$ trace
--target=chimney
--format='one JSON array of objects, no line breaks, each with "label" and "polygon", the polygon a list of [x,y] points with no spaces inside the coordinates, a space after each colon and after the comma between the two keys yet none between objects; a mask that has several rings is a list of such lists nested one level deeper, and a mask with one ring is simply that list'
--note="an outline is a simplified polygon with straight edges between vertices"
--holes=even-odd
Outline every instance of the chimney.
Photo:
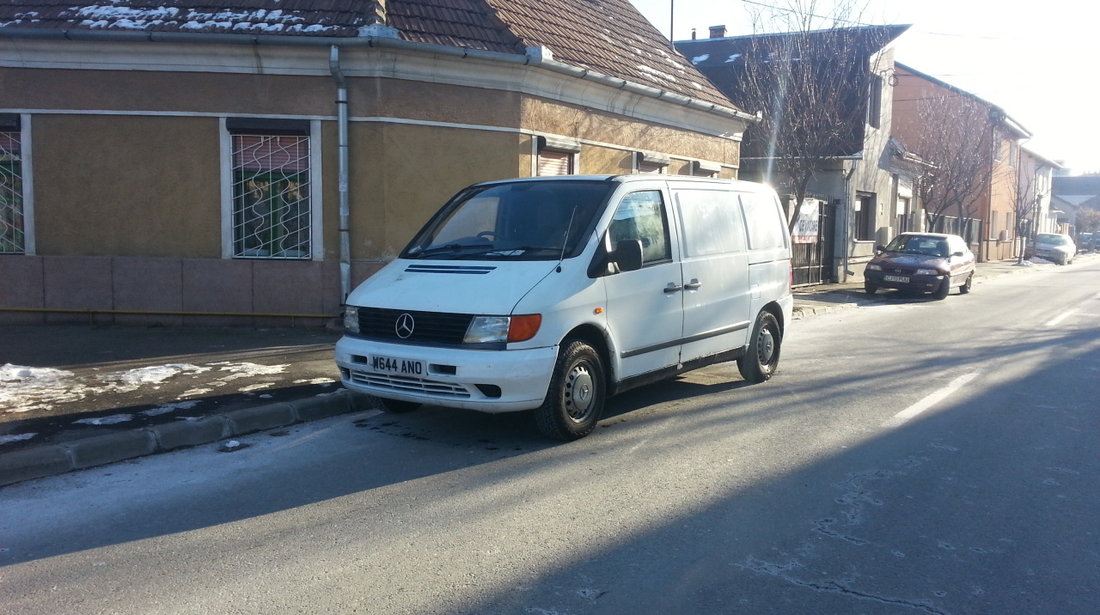
[{"label": "chimney", "polygon": [[717,26],[710,26],[709,31],[710,32],[709,37],[713,39],[718,38],[726,38],[726,25],[719,25]]},{"label": "chimney", "polygon": [[387,21],[386,8],[386,0],[371,0],[366,3],[365,12],[367,20],[367,25],[386,25]]}]

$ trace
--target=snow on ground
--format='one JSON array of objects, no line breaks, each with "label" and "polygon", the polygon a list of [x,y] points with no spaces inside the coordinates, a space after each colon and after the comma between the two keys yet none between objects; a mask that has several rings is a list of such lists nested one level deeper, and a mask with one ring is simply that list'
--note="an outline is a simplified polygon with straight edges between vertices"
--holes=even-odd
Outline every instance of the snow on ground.
[{"label": "snow on ground", "polygon": [[[58,369],[6,364],[0,367],[0,413],[20,413],[38,410],[48,410],[58,404],[76,402],[102,394],[128,393],[145,388],[158,389],[168,381],[183,377],[193,378],[208,372],[215,372],[206,386],[189,390],[179,398],[184,398],[204,394],[240,379],[283,374],[289,365],[264,365],[247,362],[217,362],[201,365],[178,363],[144,367],[123,371],[79,376],[72,372]],[[161,405],[145,412],[151,415],[162,414],[192,407],[194,402]],[[251,384],[248,389],[266,388],[272,385]]]}]

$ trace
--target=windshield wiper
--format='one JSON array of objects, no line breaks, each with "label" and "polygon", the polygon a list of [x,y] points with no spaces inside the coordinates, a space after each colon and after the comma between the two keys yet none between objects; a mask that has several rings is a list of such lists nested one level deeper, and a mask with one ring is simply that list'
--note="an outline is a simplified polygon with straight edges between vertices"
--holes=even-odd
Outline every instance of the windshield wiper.
[{"label": "windshield wiper", "polygon": [[460,254],[467,255],[472,252],[475,253],[484,253],[496,250],[493,246],[453,243],[428,248],[421,251],[410,254],[413,258],[428,258],[444,254]]},{"label": "windshield wiper", "polygon": [[559,252],[561,248],[549,246],[527,246],[515,246],[494,248],[485,253],[486,255],[501,256],[519,256],[528,253],[542,253],[549,252],[555,254]]}]

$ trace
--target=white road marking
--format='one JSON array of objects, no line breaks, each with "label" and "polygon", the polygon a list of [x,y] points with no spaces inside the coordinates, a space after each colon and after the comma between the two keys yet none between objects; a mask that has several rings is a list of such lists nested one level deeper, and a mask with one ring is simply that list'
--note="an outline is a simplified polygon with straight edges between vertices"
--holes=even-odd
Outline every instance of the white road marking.
[{"label": "white road marking", "polygon": [[979,372],[972,372],[956,378],[945,387],[927,396],[916,403],[896,414],[883,425],[888,428],[897,427],[907,422],[942,401],[978,376]]},{"label": "white road marking", "polygon": [[1052,327],[1056,326],[1064,320],[1077,312],[1079,308],[1073,308],[1075,309],[1068,310],[1056,317],[1047,322],[1044,326],[1048,327]]}]

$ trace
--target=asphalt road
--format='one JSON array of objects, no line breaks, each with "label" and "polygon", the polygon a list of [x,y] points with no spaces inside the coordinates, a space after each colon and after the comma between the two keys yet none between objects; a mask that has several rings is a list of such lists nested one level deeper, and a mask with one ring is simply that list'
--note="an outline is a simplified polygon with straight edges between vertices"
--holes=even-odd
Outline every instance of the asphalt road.
[{"label": "asphalt road", "polygon": [[779,374],[768,384],[745,386],[732,365],[717,366],[620,396],[593,436],[558,446],[541,440],[523,415],[489,416],[430,408],[409,415],[356,414],[248,437],[233,453],[202,447],[0,488],[0,613],[21,613],[630,613],[1095,613],[1100,611],[1100,376],[1100,261],[1082,259],[1073,265],[1004,275],[941,301],[887,294],[873,304],[798,321],[789,334]]}]

